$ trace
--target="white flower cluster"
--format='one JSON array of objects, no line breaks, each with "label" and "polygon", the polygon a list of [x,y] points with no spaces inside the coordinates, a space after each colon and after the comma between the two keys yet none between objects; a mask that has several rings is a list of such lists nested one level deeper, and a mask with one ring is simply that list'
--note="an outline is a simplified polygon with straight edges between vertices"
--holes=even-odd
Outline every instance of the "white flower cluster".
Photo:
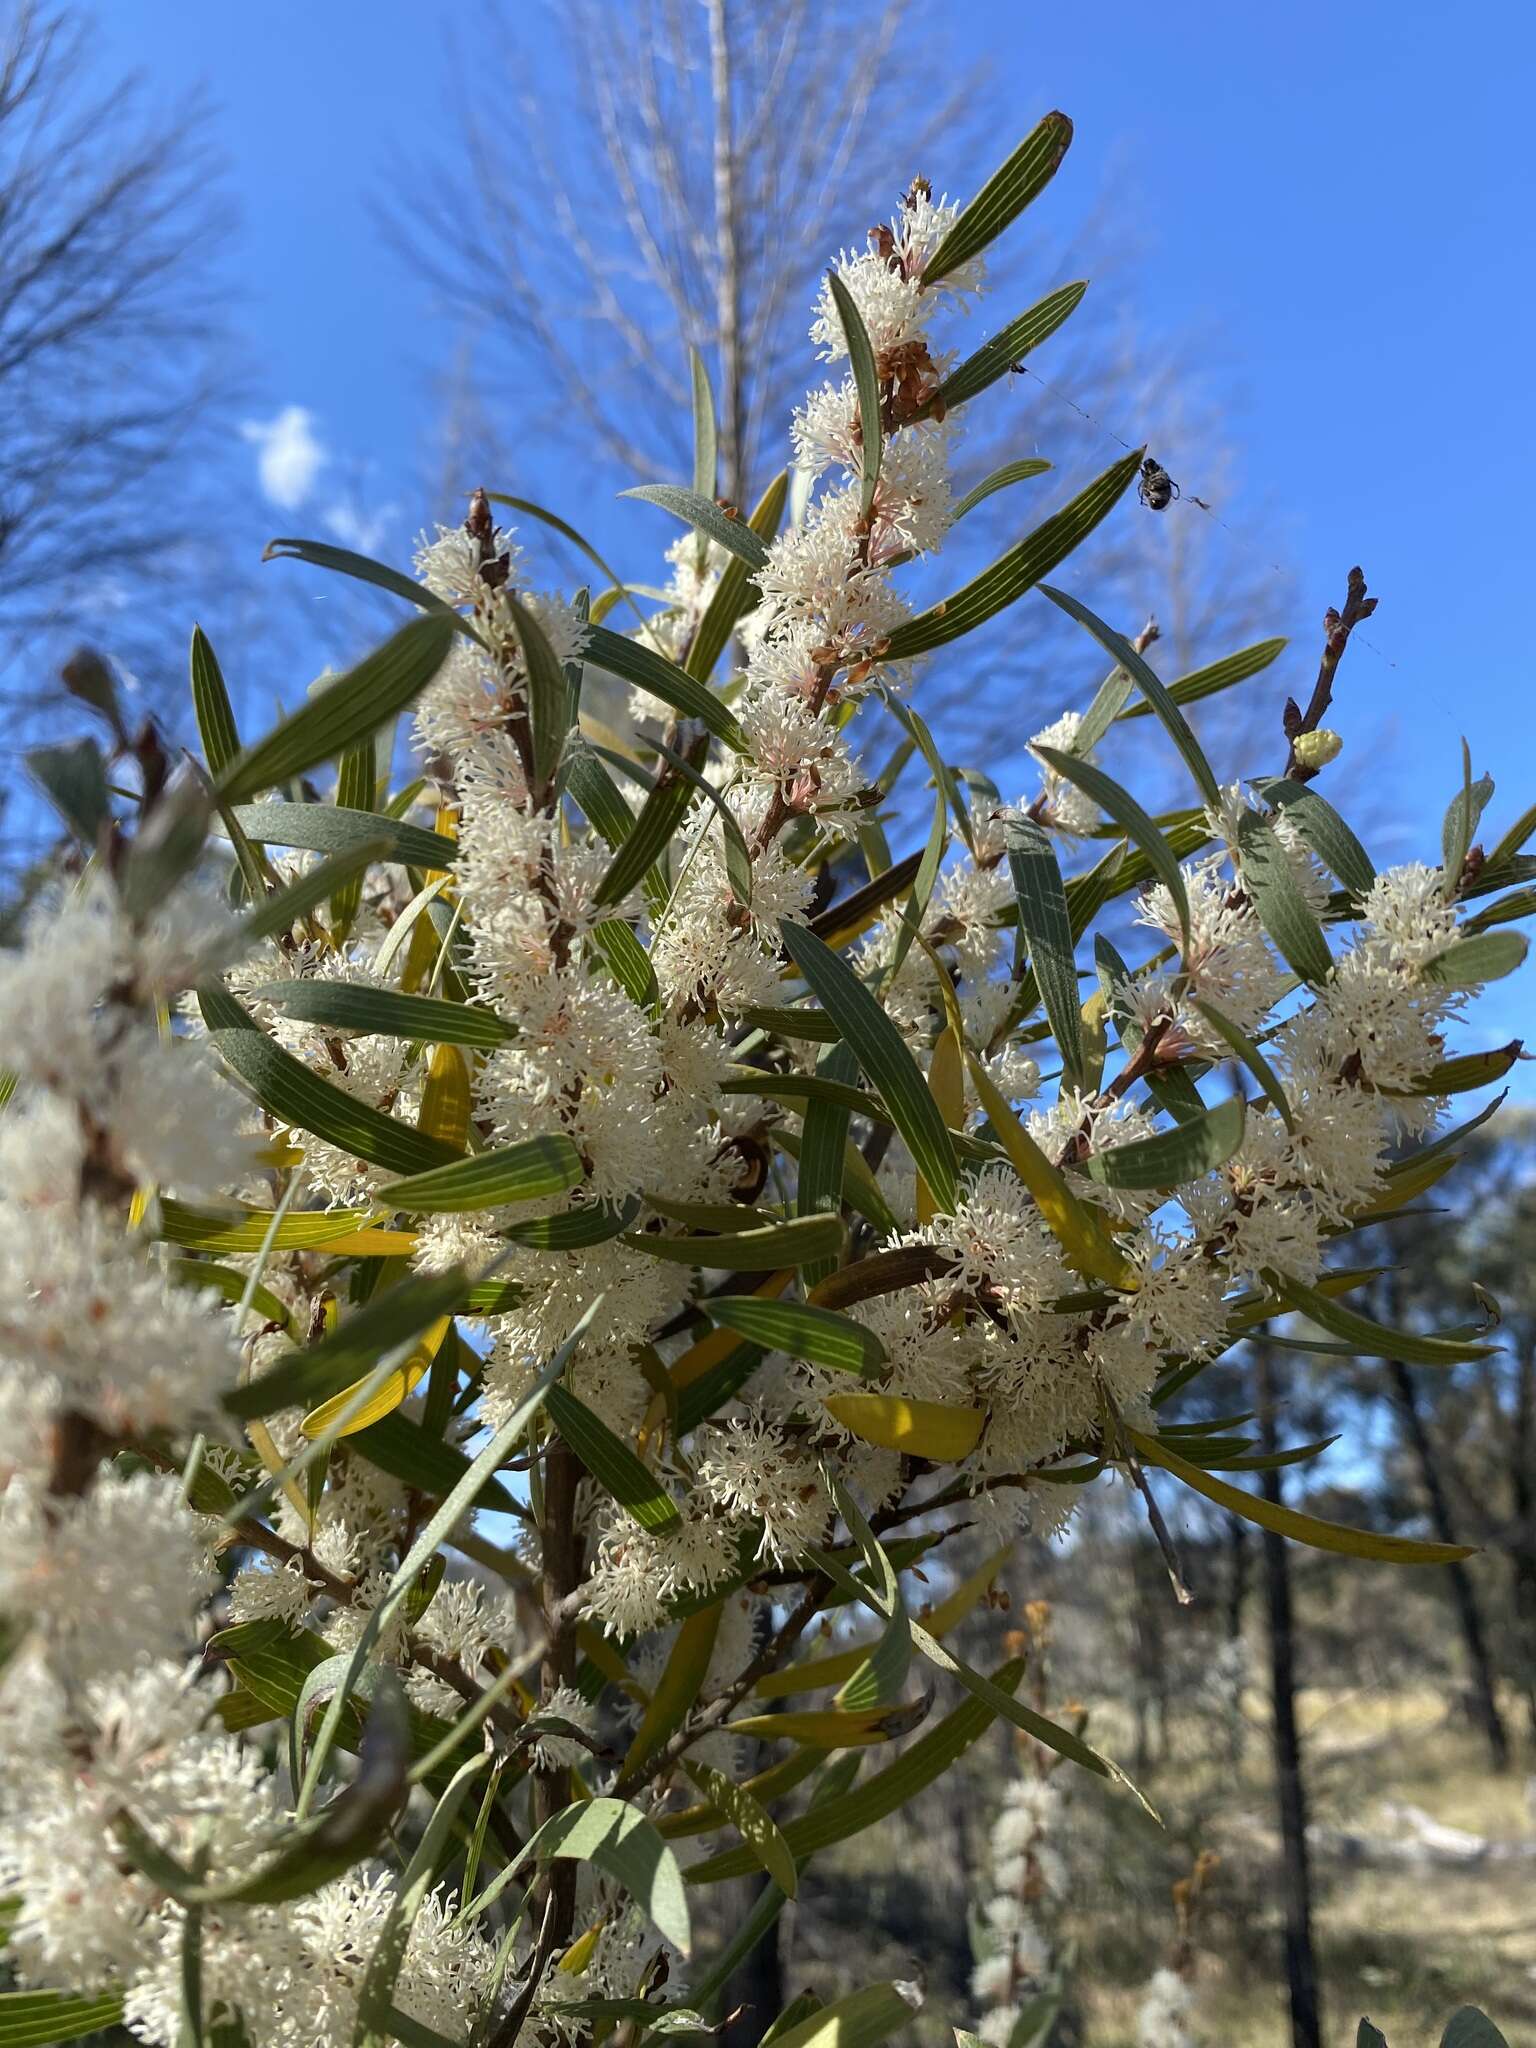
[{"label": "white flower cluster", "polygon": [[1061,1833],[1063,1797],[1057,1774],[1037,1771],[1019,1774],[1007,1783],[989,1842],[990,1884],[982,1911],[983,1949],[971,1972],[971,1993],[981,2014],[976,2031],[995,2048],[1006,2048],[1024,2007],[1047,1986],[1055,1966],[1059,1921],[1068,1885],[1065,1859],[1051,1837]]},{"label": "white flower cluster", "polygon": [[1189,2024],[1194,2001],[1192,1987],[1184,1976],[1167,1966],[1158,1969],[1150,1980],[1137,2014],[1136,2031],[1137,2048],[1194,2048],[1196,2038]]},{"label": "white flower cluster", "polygon": [[[280,1781],[217,1719],[215,1698],[187,1664],[201,1609],[217,1584],[213,1546],[223,1531],[187,1505],[178,1470],[152,1471],[119,1447],[218,1427],[218,1402],[240,1367],[232,1323],[209,1295],[178,1287],[137,1239],[132,1215],[148,1201],[243,1182],[252,1165],[245,1104],[215,1073],[201,1046],[169,1030],[171,1007],[187,983],[223,966],[229,943],[228,919],[194,893],[181,891],[146,917],[131,917],[100,876],[40,914],[24,946],[0,962],[0,1030],[18,1089],[0,1125],[0,1356],[0,1609],[11,1644],[0,1687],[7,1738],[0,1766],[0,1887],[18,1899],[7,1955],[22,1988],[121,1993],[132,2032],[164,2048],[182,2039],[184,1913],[154,1878],[144,1842],[216,1885],[247,1874],[279,1839],[288,1816]],[[359,1870],[285,1906],[223,1905],[205,1910],[200,1955],[207,2012],[242,2013],[249,2038],[288,2048],[351,2035],[363,1976],[395,1889],[389,1879]],[[489,1992],[495,1948],[435,1893],[412,1928],[395,2000],[414,2018],[459,2039]],[[307,1607],[304,1579],[279,1570],[261,1577],[297,1586]],[[210,1469],[240,1462],[215,1444]],[[461,1651],[462,1624],[446,1640]]]}]

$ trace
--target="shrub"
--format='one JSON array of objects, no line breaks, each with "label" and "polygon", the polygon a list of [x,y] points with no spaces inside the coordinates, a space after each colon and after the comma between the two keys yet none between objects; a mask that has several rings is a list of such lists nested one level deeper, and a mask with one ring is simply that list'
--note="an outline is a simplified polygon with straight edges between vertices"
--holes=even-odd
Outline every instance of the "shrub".
[{"label": "shrub", "polygon": [[[867,248],[829,271],[811,335],[831,373],[793,423],[801,478],[826,480],[791,521],[781,475],[747,517],[715,500],[708,384],[700,376],[694,483],[640,492],[685,527],[650,615],[617,579],[570,602],[535,589],[489,495],[421,548],[419,580],[302,539],[274,550],[384,586],[421,614],[260,738],[243,744],[212,648],[194,635],[191,678],[207,771],[176,773],[155,733],[128,734],[100,664],[73,670],[114,735],[33,757],[79,851],[0,972],[0,1040],[16,1089],[1,1129],[4,1241],[5,1888],[15,1899],[0,2042],[67,2040],[121,2015],[147,2041],[572,2042],[591,2032],[693,2029],[816,1851],[879,1821],[1002,1718],[1082,1769],[1120,1780],[1118,1767],[1020,1697],[1017,1657],[974,1669],[943,1640],[983,1598],[998,1558],[954,1584],[944,1545],[961,1523],[1058,1531],[1087,1479],[1155,1470],[1301,1543],[1417,1564],[1456,1552],[1308,1518],[1247,1493],[1248,1440],[1176,1420],[1180,1391],[1247,1332],[1296,1311],[1332,1346],[1427,1363],[1481,1358],[1481,1335],[1388,1330],[1349,1307],[1348,1235],[1407,1204],[1455,1162],[1447,1105],[1515,1057],[1450,1049],[1471,994],[1520,960],[1530,815],[1486,855],[1472,840],[1492,785],[1464,777],[1432,863],[1379,871],[1316,781],[1339,745],[1322,723],[1350,630],[1372,607],[1357,571],[1306,711],[1288,705],[1271,775],[1221,787],[1180,707],[1263,671],[1273,640],[1165,687],[1138,648],[1046,579],[1140,481],[1155,518],[1160,470],[1119,460],[945,601],[914,612],[897,571],[1042,468],[1019,462],[955,500],[946,467],[953,420],[1068,315],[1082,288],[1058,289],[955,365],[929,330],[981,290],[985,249],[1054,174],[1071,131],[1052,115],[962,211],[915,184]],[[1038,584],[1111,663],[1097,694],[1029,742],[1040,785],[1017,802],[942,758],[922,717],[923,664]],[[1193,801],[1155,820],[1095,759],[1124,719],[1160,725]],[[715,1881],[761,1870],[770,1883],[722,1957],[691,1967],[689,1903]],[[886,1983],[788,2023],[780,2047],[892,2031],[910,1995]],[[884,827],[906,761],[926,763],[933,817],[920,853],[893,859]],[[581,708],[599,672],[633,690],[627,737]],[[413,705],[421,776],[393,786],[393,718]],[[765,1735],[775,1761],[745,1778],[741,1740]],[[307,778],[336,762],[333,802]]]}]

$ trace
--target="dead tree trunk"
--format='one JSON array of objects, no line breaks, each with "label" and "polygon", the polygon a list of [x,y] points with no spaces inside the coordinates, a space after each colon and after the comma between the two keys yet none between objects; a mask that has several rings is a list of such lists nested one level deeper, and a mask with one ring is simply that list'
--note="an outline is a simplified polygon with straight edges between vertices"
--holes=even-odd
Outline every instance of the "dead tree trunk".
[{"label": "dead tree trunk", "polygon": [[[1296,1707],[1295,1633],[1289,1557],[1285,1540],[1265,1529],[1262,1546],[1269,1627],[1270,1674],[1277,1805],[1282,1837],[1282,1889],[1284,1912],[1284,1944],[1293,2048],[1322,2048],[1320,1993],[1313,1936],[1312,1892],[1307,1840],[1307,1801]],[[1264,1453],[1277,1451],[1272,1353],[1259,1343],[1257,1351],[1258,1405]],[[1282,1505],[1281,1470],[1273,1467],[1261,1473],[1262,1496],[1273,1505]]]},{"label": "dead tree trunk", "polygon": [[[1475,1589],[1465,1562],[1456,1560],[1447,1567],[1444,1581],[1451,1596],[1462,1638],[1470,1680],[1473,1715],[1487,1742],[1494,1771],[1504,1773],[1511,1767],[1509,1737],[1498,1704],[1494,1675]],[[1454,1545],[1458,1539],[1412,1372],[1405,1363],[1390,1360],[1388,1367],[1393,1396],[1406,1440],[1413,1452],[1437,1541]]]}]

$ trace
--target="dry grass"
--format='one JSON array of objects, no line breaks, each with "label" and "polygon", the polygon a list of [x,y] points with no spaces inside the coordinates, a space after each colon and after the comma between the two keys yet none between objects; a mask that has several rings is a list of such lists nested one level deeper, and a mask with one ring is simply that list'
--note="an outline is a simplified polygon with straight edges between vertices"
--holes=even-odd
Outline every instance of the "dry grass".
[{"label": "dry grass", "polygon": [[[1432,2048],[1450,2011],[1467,2002],[1484,2006],[1516,2045],[1536,2022],[1536,1859],[1410,1868],[1324,1849],[1314,1857],[1325,2037],[1347,2048],[1362,2013],[1383,2030],[1393,2048]],[[1479,1741],[1448,1717],[1443,1697],[1427,1692],[1310,1691],[1301,1700],[1316,1823],[1345,1835],[1379,1841],[1408,1833],[1391,1806],[1415,1805],[1437,1822],[1497,1842],[1531,1841],[1534,1829],[1524,1793],[1529,1757],[1503,1779],[1490,1773]],[[1257,1732],[1235,1783],[1230,1775],[1205,1834],[1224,1859],[1199,1965],[1199,2031],[1212,2048],[1286,2048],[1289,2041],[1266,1740]],[[1084,2040],[1093,2048],[1119,2048],[1134,2041],[1139,1987],[1090,1970],[1080,1974]],[[1165,1786],[1172,1804],[1214,1793],[1199,1781],[1214,1771],[1197,1763]]]}]

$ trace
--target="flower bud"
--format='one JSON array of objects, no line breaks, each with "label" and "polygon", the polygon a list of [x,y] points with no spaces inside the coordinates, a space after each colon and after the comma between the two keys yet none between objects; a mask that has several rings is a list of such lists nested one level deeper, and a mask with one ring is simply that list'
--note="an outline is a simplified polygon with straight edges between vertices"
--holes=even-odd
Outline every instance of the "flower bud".
[{"label": "flower bud", "polygon": [[1298,735],[1293,740],[1293,752],[1298,765],[1311,770],[1318,770],[1335,760],[1342,750],[1343,740],[1337,732],[1327,729],[1319,729]]}]

